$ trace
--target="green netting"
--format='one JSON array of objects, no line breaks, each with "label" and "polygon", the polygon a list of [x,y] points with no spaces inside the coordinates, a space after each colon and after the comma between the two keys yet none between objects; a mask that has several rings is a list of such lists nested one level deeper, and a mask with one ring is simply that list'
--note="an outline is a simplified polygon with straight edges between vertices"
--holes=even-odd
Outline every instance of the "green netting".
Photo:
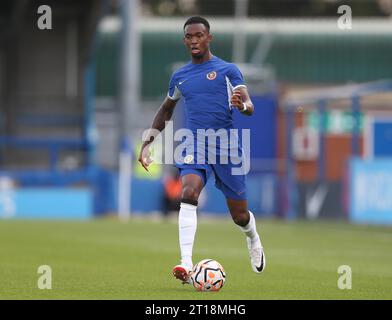
[{"label": "green netting", "polygon": [[[383,34],[377,35],[357,35],[344,33],[340,34],[328,34],[274,35],[272,45],[266,59],[265,63],[271,66],[275,69],[277,80],[302,84],[345,83],[350,81],[359,82],[369,81],[386,78],[392,78],[392,35]],[[173,64],[177,62],[187,62],[189,58],[182,42],[182,33],[165,32],[159,33],[146,32],[142,34],[142,58],[141,87],[143,99],[153,99],[165,95]],[[116,95],[118,88],[119,34],[100,34],[96,61],[97,65],[97,95],[102,96],[107,95],[111,96]],[[212,49],[215,55],[230,61],[232,53],[232,34],[214,34]],[[263,35],[252,34],[247,36],[247,59],[250,59],[255,49]]]}]

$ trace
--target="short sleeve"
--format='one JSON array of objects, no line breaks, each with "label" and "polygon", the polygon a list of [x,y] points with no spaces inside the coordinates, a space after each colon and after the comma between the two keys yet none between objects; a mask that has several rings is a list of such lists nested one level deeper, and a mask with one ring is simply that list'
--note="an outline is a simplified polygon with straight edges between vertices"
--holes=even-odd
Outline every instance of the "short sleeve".
[{"label": "short sleeve", "polygon": [[233,90],[242,87],[246,87],[243,76],[241,72],[237,66],[233,64],[230,64],[230,67],[227,74],[231,85]]},{"label": "short sleeve", "polygon": [[171,77],[169,85],[168,96],[171,100],[175,100],[175,101],[179,100],[182,96],[181,92],[180,91],[177,86],[177,78],[175,72]]}]

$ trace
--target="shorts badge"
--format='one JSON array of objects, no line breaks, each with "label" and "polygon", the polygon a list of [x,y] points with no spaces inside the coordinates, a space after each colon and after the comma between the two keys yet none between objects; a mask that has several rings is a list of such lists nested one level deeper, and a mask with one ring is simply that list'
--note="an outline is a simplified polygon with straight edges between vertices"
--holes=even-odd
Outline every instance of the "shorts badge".
[{"label": "shorts badge", "polygon": [[188,164],[193,163],[193,159],[194,159],[193,155],[187,155],[184,159],[184,163]]}]

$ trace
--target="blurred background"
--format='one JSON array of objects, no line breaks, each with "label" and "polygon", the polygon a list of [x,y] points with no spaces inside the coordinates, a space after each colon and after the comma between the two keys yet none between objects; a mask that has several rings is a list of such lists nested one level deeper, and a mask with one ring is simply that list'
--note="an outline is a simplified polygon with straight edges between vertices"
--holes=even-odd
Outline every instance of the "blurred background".
[{"label": "blurred background", "polygon": [[[213,36],[212,53],[224,59],[237,63],[244,75],[255,106],[255,114],[249,118],[235,113],[236,127],[251,129],[251,171],[248,176],[249,207],[260,217],[287,219],[330,219],[363,223],[392,224],[392,0],[208,0],[2,0],[0,4],[0,218],[36,218],[87,219],[106,216],[118,216],[124,220],[132,216],[169,215],[177,209],[180,186],[171,165],[153,165],[149,174],[136,162],[143,131],[149,127],[156,111],[166,95],[171,73],[190,59],[182,43],[183,23],[190,15],[203,15],[209,20]],[[200,216],[228,216],[224,198],[210,180],[203,192],[200,202]],[[175,128],[183,127],[184,107],[179,102],[174,115]],[[338,14],[340,5],[350,6],[352,14],[352,28],[339,28],[339,21],[348,26],[347,10]],[[50,11],[38,12],[41,5],[50,7],[51,19],[43,21],[47,28],[41,30],[37,21]]]}]

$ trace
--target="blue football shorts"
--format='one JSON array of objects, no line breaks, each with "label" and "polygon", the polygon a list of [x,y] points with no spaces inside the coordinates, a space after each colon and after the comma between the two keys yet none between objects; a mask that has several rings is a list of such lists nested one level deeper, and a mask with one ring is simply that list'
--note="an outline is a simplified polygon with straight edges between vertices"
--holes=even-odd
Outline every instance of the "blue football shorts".
[{"label": "blue football shorts", "polygon": [[246,189],[246,175],[233,175],[231,170],[233,166],[229,164],[182,164],[180,165],[176,165],[180,171],[180,175],[183,176],[189,174],[196,174],[200,176],[203,181],[203,185],[205,185],[212,174],[214,174],[215,178],[215,185],[224,195],[226,199],[239,200],[247,200]]}]

